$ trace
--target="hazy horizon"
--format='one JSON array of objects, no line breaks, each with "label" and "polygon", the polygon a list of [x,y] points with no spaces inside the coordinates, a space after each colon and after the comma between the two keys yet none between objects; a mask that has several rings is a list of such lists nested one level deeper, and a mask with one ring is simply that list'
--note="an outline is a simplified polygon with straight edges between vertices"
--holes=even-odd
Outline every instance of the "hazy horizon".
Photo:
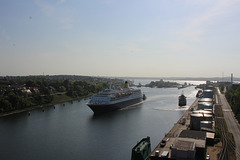
[{"label": "hazy horizon", "polygon": [[135,0],[129,1],[111,0],[73,1],[65,0],[38,0],[28,1],[8,0],[10,1],[0,1],[0,76],[54,75],[76,75],[110,77],[230,77],[231,73],[236,77],[240,77],[240,67],[239,63],[240,55],[240,31],[239,33],[240,23],[239,19],[240,13],[240,0],[215,0],[211,1],[205,0],[175,0],[171,1],[157,0]]},{"label": "hazy horizon", "polygon": [[[114,78],[129,79],[154,79],[175,80],[198,80],[202,81],[209,80],[214,80],[214,79],[222,81],[223,79],[224,81],[229,80],[229,81],[231,80],[231,76],[219,77],[144,77],[138,76],[140,77],[128,76],[103,76],[81,75],[77,75],[61,74],[57,74],[47,75],[43,74],[41,75],[11,75],[1,76],[0,74],[0,77],[30,77],[47,76],[71,76],[94,77],[110,78]],[[234,80],[239,81],[240,81],[240,77],[233,77]]]}]

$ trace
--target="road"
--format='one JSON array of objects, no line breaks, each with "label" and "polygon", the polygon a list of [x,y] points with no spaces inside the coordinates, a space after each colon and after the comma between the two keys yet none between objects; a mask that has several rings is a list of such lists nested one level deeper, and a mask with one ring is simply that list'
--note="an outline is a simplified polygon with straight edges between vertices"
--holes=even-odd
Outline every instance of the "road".
[{"label": "road", "polygon": [[219,89],[218,88],[218,93],[220,101],[218,102],[221,102],[223,112],[224,116],[224,118],[226,122],[228,129],[228,131],[232,133],[233,134],[236,146],[236,156],[237,160],[240,160],[240,126],[236,119],[237,118],[235,118],[230,106],[227,101],[225,97],[225,95],[220,93]]}]

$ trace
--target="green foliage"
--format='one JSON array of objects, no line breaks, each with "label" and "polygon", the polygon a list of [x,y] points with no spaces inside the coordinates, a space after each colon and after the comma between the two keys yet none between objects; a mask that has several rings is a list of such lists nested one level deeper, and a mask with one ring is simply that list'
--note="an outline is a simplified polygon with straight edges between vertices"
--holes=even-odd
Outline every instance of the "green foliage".
[{"label": "green foliage", "polygon": [[165,82],[161,79],[162,80],[158,81],[153,82],[155,81],[149,82],[151,83],[144,86],[153,88],[155,87],[160,88],[174,87],[177,87],[179,84],[175,82],[168,82],[170,81]]},{"label": "green foliage", "polygon": [[219,126],[216,125],[215,128],[215,134],[214,143],[216,144],[221,141],[221,131],[219,127]]},{"label": "green foliage", "polygon": [[67,89],[63,86],[60,86],[58,89],[59,92],[65,92],[66,90]]},{"label": "green foliage", "polygon": [[[8,112],[20,109],[28,108],[29,107],[43,105],[47,105],[52,103],[56,103],[60,101],[59,97],[63,97],[68,100],[72,98],[78,98],[96,93],[109,87],[109,84],[119,85],[123,84],[123,80],[115,79],[102,78],[78,76],[38,76],[34,77],[33,75],[28,77],[15,77],[11,79],[7,79],[10,77],[6,77],[0,80],[0,113]],[[68,77],[68,79],[65,78]]]},{"label": "green foliage", "polygon": [[224,91],[225,85],[223,84],[222,83],[219,87],[221,93],[225,92]]},{"label": "green foliage", "polygon": [[28,87],[32,87],[36,86],[35,81],[31,80],[30,80],[26,82],[26,86]]},{"label": "green foliage", "polygon": [[108,87],[105,86],[109,86],[103,83],[94,84],[92,83],[88,83],[84,81],[75,81],[75,82],[71,84],[72,83],[68,84],[69,90],[67,91],[67,95],[74,98],[84,96],[86,96],[90,94],[96,93]]},{"label": "green foliage", "polygon": [[235,88],[237,89],[229,89],[225,94],[225,96],[232,109],[232,110],[236,117],[239,122],[240,120],[240,87]]}]

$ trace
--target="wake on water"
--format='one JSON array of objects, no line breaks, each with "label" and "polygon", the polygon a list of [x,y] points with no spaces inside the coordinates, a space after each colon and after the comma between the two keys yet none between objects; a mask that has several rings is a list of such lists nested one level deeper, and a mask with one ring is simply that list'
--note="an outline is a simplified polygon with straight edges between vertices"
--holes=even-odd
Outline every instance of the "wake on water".
[{"label": "wake on water", "polygon": [[189,110],[187,109],[191,106],[183,106],[185,107],[171,108],[164,108],[158,107],[154,108],[155,110],[166,111],[178,111]]}]

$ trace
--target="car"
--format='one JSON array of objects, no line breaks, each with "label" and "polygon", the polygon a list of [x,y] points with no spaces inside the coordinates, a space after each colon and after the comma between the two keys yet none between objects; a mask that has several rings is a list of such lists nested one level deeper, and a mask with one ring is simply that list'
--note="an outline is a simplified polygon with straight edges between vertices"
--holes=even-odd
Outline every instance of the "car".
[{"label": "car", "polygon": [[208,155],[206,155],[206,160],[210,160],[210,156]]}]

